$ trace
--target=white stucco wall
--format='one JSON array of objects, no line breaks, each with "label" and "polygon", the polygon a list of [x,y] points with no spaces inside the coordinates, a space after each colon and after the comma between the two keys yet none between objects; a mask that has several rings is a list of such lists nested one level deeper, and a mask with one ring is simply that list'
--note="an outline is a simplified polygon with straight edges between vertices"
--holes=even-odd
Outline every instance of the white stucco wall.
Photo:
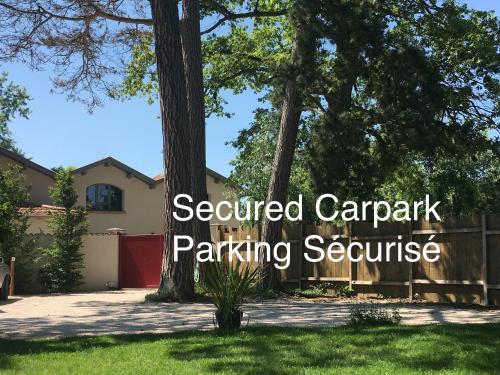
[{"label": "white stucco wall", "polygon": [[114,235],[102,234],[100,235],[87,235],[83,237],[83,244],[82,251],[84,255],[84,268],[82,273],[83,277],[83,283],[78,289],[82,291],[88,291],[107,290],[106,283],[110,282],[116,287],[118,286],[119,276],[119,235]]}]

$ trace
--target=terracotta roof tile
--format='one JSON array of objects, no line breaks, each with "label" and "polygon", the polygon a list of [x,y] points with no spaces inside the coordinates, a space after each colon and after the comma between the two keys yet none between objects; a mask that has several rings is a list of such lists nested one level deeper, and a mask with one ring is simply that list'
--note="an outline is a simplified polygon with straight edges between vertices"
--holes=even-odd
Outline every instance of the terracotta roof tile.
[{"label": "terracotta roof tile", "polygon": [[36,217],[41,217],[48,216],[50,212],[55,212],[64,210],[64,208],[62,207],[47,205],[43,205],[39,206],[27,207],[20,208],[20,212],[24,213],[29,210],[31,211],[29,215],[29,216]]}]

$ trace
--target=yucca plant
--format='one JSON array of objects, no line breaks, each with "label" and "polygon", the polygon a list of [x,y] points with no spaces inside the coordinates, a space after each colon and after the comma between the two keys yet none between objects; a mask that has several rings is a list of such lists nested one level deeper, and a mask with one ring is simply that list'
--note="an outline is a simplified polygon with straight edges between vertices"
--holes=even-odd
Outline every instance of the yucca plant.
[{"label": "yucca plant", "polygon": [[242,312],[241,307],[244,302],[251,294],[259,278],[258,268],[252,271],[248,265],[242,267],[240,259],[232,263],[224,259],[222,261],[210,263],[206,265],[203,285],[203,289],[210,295],[217,310],[215,315],[220,329],[232,329],[239,328],[241,324]]}]

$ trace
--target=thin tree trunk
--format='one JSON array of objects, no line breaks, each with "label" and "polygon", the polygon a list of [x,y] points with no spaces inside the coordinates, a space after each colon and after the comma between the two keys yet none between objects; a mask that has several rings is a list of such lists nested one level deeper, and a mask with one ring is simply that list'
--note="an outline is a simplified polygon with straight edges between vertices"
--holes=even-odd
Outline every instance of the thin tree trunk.
[{"label": "thin tree trunk", "polygon": [[[191,149],[192,171],[192,196],[195,204],[208,199],[206,177],[205,107],[204,102],[203,75],[200,26],[200,7],[199,0],[183,0],[183,17],[181,23],[181,35],[186,83],[189,119],[191,126]],[[210,229],[209,222],[198,220],[196,216],[193,220],[193,236],[195,249],[200,242],[211,242]],[[203,267],[200,263],[200,278],[203,278]]]},{"label": "thin tree trunk", "polygon": [[180,252],[178,261],[174,262],[174,235],[192,235],[192,223],[175,220],[173,216],[173,199],[178,194],[191,192],[191,164],[190,131],[184,70],[182,54],[178,9],[176,0],[152,0],[151,4],[155,41],[155,51],[157,66],[163,136],[164,160],[164,171],[165,209],[163,262],[160,283],[158,292],[166,298],[173,300],[186,300],[192,298],[194,294],[192,252]]},{"label": "thin tree trunk", "polygon": [[[268,190],[266,202],[277,201],[284,205],[287,199],[287,195],[292,164],[296,145],[298,130],[298,125],[300,120],[302,108],[302,98],[297,82],[296,77],[291,77],[287,80],[285,95],[282,106],[279,130],[272,170]],[[269,243],[271,248],[281,240],[282,220],[276,221],[271,221],[264,217],[262,225],[262,241]],[[264,254],[260,254],[262,273],[262,285],[265,287],[275,288],[279,285],[280,279],[280,272],[270,262],[266,262],[263,257]],[[299,59],[298,43],[296,41],[292,49],[291,60],[291,65],[295,67]]]},{"label": "thin tree trunk", "polygon": [[[286,84],[284,99],[282,105],[278,136],[268,190],[266,202],[277,201],[284,206],[287,200],[289,181],[296,145],[299,125],[303,104],[303,93],[311,75],[314,74],[314,58],[316,51],[316,41],[318,36],[311,24],[315,17],[316,8],[315,3],[309,0],[297,0],[294,4],[291,14],[291,21],[294,26],[295,37],[291,52],[290,67]],[[262,223],[262,241],[269,243],[271,249],[281,240],[283,220],[271,221],[264,217]],[[280,271],[271,263],[266,261],[260,253],[262,279],[261,283],[263,287],[278,288],[280,281]]]}]

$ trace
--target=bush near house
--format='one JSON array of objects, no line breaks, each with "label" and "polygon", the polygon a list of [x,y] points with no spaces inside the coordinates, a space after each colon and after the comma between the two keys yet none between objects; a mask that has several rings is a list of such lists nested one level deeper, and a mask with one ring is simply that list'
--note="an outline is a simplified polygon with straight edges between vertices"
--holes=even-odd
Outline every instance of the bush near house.
[{"label": "bush near house", "polygon": [[25,182],[21,167],[15,167],[11,167],[0,170],[0,256],[2,256],[7,264],[9,264],[11,257],[16,257],[16,274],[15,293],[24,293],[29,284],[32,276],[32,267],[34,260],[34,244],[33,239],[27,236],[29,210],[21,208],[29,201],[30,194]]},{"label": "bush near house", "polygon": [[55,185],[49,190],[55,204],[63,208],[63,210],[55,210],[49,213],[49,227],[53,236],[53,242],[51,246],[43,251],[46,263],[40,268],[40,280],[45,292],[68,292],[72,291],[81,284],[83,266],[82,237],[88,230],[85,208],[76,206],[78,197],[73,187],[73,177],[70,169],[58,168],[55,171]]}]

